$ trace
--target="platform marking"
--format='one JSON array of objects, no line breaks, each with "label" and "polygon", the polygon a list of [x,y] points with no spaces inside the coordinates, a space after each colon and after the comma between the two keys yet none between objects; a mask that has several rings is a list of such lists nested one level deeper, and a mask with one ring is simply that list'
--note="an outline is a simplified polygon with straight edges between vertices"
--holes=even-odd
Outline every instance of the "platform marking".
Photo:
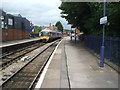
[{"label": "platform marking", "polygon": [[44,79],[46,73],[50,63],[53,58],[54,55],[58,47],[62,41],[63,40],[61,40],[56,47],[48,61],[48,62],[45,67],[38,81],[36,86],[34,87],[37,88],[41,88],[42,83]]}]

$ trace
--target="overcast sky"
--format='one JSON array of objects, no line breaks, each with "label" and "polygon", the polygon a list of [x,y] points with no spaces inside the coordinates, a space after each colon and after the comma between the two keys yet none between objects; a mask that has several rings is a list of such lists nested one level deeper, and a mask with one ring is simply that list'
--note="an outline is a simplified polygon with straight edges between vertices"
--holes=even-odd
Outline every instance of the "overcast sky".
[{"label": "overcast sky", "polygon": [[51,24],[55,24],[57,21],[61,21],[61,22],[63,25],[65,29],[70,29],[70,25],[67,25],[67,21],[63,18],[61,18],[60,12],[62,11],[57,8],[61,5],[61,1],[59,0],[2,0],[2,7],[4,11],[11,13],[18,13],[30,20],[35,25],[41,26],[45,25],[43,26],[48,26],[51,22]]}]

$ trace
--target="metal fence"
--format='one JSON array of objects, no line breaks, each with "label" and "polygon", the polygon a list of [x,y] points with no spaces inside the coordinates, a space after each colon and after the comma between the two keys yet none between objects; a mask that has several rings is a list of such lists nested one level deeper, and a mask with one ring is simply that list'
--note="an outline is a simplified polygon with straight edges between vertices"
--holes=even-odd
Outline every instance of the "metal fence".
[{"label": "metal fence", "polygon": [[[120,38],[106,37],[105,38],[105,51],[104,55],[107,60],[119,66],[120,66]],[[100,36],[81,36],[83,35],[79,36],[80,41],[81,40],[84,40],[84,45],[92,50],[99,55],[100,55],[100,51],[102,39]]]}]

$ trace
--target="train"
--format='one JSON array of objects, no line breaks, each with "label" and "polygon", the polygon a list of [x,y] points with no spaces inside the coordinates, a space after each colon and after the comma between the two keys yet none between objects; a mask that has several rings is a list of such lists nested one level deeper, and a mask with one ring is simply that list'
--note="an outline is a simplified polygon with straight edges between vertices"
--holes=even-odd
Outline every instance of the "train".
[{"label": "train", "polygon": [[1,29],[0,30],[0,41],[4,42],[2,41],[8,41],[22,39],[28,39],[30,34],[32,31],[31,22],[27,19],[24,17],[23,17],[19,14],[11,14],[6,12],[1,9],[0,8],[0,12],[3,14],[0,16]]},{"label": "train", "polygon": [[40,41],[45,42],[47,42],[52,41],[57,39],[62,38],[62,33],[57,31],[54,31],[48,28],[44,28],[46,29],[41,30],[39,34],[40,40]]}]

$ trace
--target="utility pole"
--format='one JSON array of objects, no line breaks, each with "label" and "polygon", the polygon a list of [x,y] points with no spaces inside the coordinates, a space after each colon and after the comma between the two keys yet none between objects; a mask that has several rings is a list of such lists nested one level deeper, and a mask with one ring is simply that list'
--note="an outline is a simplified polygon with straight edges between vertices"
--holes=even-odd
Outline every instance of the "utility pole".
[{"label": "utility pole", "polygon": [[[102,43],[101,50],[100,63],[100,67],[103,68],[104,66],[104,37],[105,29],[105,25],[106,23],[103,24],[102,39]],[[103,15],[105,18],[106,14],[106,0],[104,0],[104,8]]]}]

